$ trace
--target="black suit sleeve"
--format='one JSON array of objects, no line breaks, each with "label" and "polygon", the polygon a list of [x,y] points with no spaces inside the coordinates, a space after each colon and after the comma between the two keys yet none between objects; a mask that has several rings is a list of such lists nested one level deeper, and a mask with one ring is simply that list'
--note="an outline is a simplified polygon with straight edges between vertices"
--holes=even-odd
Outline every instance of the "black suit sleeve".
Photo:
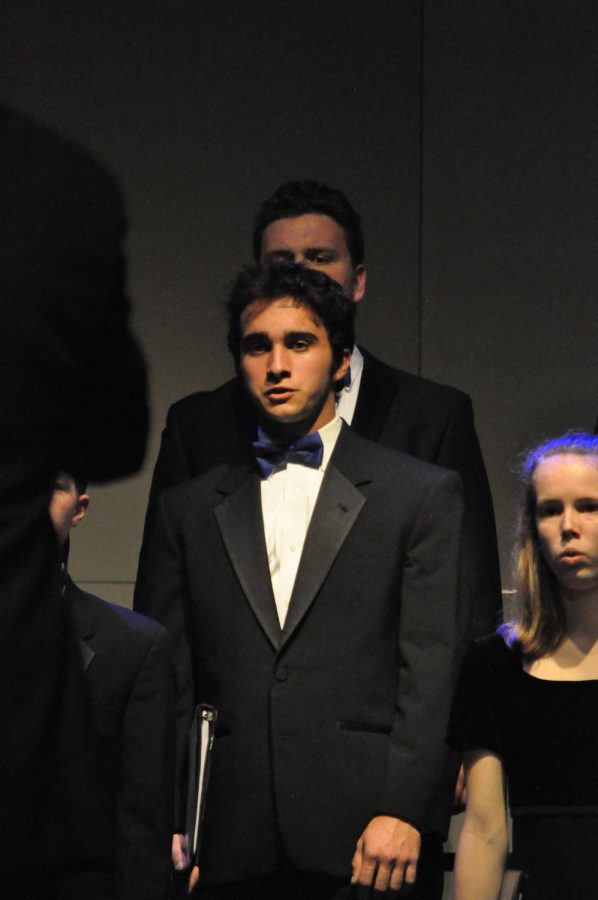
[{"label": "black suit sleeve", "polygon": [[[152,478],[150,493],[150,506],[162,491],[181,483],[197,474],[192,469],[191,463],[185,450],[184,435],[181,434],[180,417],[176,403],[168,411],[166,422],[161,438],[161,445]],[[199,408],[197,415],[201,416]]]},{"label": "black suit sleeve", "polygon": [[464,597],[461,613],[465,621],[471,616],[470,629],[477,637],[494,631],[502,615],[502,602],[498,553],[492,499],[480,446],[475,428],[472,405],[469,397],[460,391],[388,366],[364,351],[364,370],[353,425],[359,433],[390,447],[425,461],[457,471],[462,479],[465,507],[464,534],[464,554],[468,563],[463,587]]},{"label": "black suit sleeve", "polygon": [[145,521],[143,541],[140,554],[134,607],[144,612],[148,558],[147,542],[156,512],[157,499],[162,491],[180,484],[226,461],[253,463],[252,443],[257,427],[256,413],[238,379],[233,379],[213,391],[197,392],[173,404],[169,410],[153,475]]},{"label": "black suit sleeve", "polygon": [[463,591],[470,601],[469,609],[462,608],[461,614],[468,618],[466,633],[477,637],[493,633],[500,622],[502,602],[497,540],[492,499],[488,480],[480,446],[474,424],[473,408],[469,397],[464,394],[458,394],[458,402],[454,404],[437,456],[433,461],[438,465],[457,471],[462,479],[465,510],[464,518],[463,565]]},{"label": "black suit sleeve", "polygon": [[458,475],[446,472],[429,490],[423,501],[410,541],[403,573],[398,645],[400,664],[395,718],[389,755],[387,782],[383,795],[387,799],[388,808],[381,811],[442,834],[446,827],[445,815],[437,811],[449,809],[456,771],[449,763],[451,753],[445,743],[453,690],[460,660],[463,641],[458,617],[462,512],[463,508]]},{"label": "black suit sleeve", "polygon": [[[176,768],[178,787],[182,787],[186,765],[187,740],[191,718],[195,703],[195,693],[190,649],[185,618],[185,602],[186,588],[181,543],[165,501],[169,492],[163,492],[156,499],[151,525],[146,535],[146,564],[143,585],[139,585],[135,598],[136,608],[162,624],[168,631],[172,641],[177,693],[176,712],[177,753]],[[175,831],[184,831],[183,808],[178,791],[175,806]]]},{"label": "black suit sleeve", "polygon": [[163,490],[179,484],[192,477],[196,473],[192,471],[190,460],[185,450],[185,442],[180,425],[179,404],[170,407],[162,434],[160,449],[153,473],[145,519],[143,537],[139,558],[134,597],[134,608],[138,611],[153,617],[153,613],[147,608],[148,580],[151,576],[152,567],[150,558],[148,544],[156,515],[158,498]]},{"label": "black suit sleeve", "polygon": [[117,848],[118,898],[124,900],[163,900],[167,896],[170,867],[170,850],[173,826],[174,721],[175,685],[168,637],[161,629],[154,636],[136,676],[125,711],[122,727],[122,782],[117,798],[117,826],[119,839]]}]

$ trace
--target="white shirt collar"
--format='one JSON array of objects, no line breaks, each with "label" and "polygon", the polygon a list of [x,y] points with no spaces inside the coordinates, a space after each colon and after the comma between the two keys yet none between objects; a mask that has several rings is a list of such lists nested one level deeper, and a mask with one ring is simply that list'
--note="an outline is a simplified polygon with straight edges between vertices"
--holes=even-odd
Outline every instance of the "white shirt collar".
[{"label": "white shirt collar", "polygon": [[351,357],[350,367],[351,375],[351,384],[343,388],[340,393],[346,392],[349,393],[358,386],[361,378],[361,374],[363,369],[364,359],[357,345],[354,345],[353,351]]},{"label": "white shirt collar", "polygon": [[335,446],[341,430],[342,424],[342,420],[337,414],[332,420],[325,425],[319,430],[319,434],[322,440],[323,446],[323,454],[322,463],[320,469],[325,471]]},{"label": "white shirt collar", "polygon": [[364,363],[363,355],[355,344],[351,358],[351,382],[349,386],[343,387],[337,395],[336,400],[336,408],[337,414],[343,418],[348,424],[352,423],[356,407],[362,375]]}]

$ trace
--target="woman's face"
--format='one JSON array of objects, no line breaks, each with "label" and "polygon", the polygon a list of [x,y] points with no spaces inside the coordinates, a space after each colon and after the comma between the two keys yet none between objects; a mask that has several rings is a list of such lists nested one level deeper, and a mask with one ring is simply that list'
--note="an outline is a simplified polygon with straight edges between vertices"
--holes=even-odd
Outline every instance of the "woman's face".
[{"label": "woman's face", "polygon": [[571,454],[562,454],[545,459],[537,466],[533,478],[536,495],[536,524],[541,550],[547,563],[565,592],[579,592],[598,591],[598,458]]}]

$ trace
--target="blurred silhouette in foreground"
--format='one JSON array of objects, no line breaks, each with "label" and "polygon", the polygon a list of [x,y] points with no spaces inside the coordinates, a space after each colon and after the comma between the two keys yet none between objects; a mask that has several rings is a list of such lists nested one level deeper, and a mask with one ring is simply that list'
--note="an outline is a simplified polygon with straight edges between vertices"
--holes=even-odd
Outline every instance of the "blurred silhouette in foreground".
[{"label": "blurred silhouette in foreground", "polygon": [[108,810],[95,769],[96,749],[84,692],[81,658],[66,600],[61,594],[60,549],[47,511],[59,463],[97,482],[132,474],[142,464],[147,430],[145,367],[129,328],[121,243],[125,225],[119,193],[110,176],[81,148],[17,113],[0,109],[0,189],[2,197],[2,227],[0,241],[0,591],[0,897],[94,897],[91,873],[109,855],[111,839]]}]

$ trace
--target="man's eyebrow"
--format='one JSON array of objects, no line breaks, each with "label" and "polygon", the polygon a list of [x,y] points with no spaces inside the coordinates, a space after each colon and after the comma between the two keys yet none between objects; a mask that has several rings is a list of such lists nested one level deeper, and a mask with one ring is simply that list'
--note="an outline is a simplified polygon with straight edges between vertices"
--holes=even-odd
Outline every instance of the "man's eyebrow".
[{"label": "man's eyebrow", "polygon": [[329,254],[338,255],[338,251],[333,247],[324,245],[322,246],[311,246],[305,249],[305,255],[316,255],[321,253],[325,253]]},{"label": "man's eyebrow", "polygon": [[284,248],[274,249],[270,251],[264,255],[264,259],[280,258],[293,259],[294,255],[292,251]]},{"label": "man's eyebrow", "polygon": [[269,336],[267,332],[261,331],[250,331],[242,336],[241,341],[242,345],[256,341],[260,341],[261,340],[266,341],[270,340]]},{"label": "man's eyebrow", "polygon": [[284,338],[286,342],[290,342],[298,340],[303,340],[312,343],[316,342],[319,339],[315,332],[307,331],[290,331],[285,333]]}]

